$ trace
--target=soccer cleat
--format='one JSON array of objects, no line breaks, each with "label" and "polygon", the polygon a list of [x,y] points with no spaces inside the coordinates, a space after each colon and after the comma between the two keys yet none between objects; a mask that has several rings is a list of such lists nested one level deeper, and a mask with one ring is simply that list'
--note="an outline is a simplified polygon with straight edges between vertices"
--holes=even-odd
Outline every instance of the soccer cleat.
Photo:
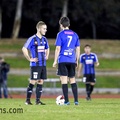
[{"label": "soccer cleat", "polygon": [[28,105],[33,105],[30,101],[26,101],[25,104]]},{"label": "soccer cleat", "polygon": [[86,100],[89,101],[91,100],[91,97],[86,97]]},{"label": "soccer cleat", "polygon": [[65,102],[64,105],[70,105],[70,102]]},{"label": "soccer cleat", "polygon": [[40,101],[38,101],[37,100],[36,105],[46,105],[46,104]]},{"label": "soccer cleat", "polygon": [[78,102],[74,102],[74,105],[79,105],[79,103]]}]

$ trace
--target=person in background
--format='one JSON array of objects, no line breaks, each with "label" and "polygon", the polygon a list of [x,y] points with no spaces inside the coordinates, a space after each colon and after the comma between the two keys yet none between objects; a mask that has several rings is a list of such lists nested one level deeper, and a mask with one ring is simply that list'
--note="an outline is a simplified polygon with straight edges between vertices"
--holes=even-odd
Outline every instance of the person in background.
[{"label": "person in background", "polygon": [[84,47],[84,49],[85,53],[81,54],[80,57],[80,63],[78,69],[78,77],[82,76],[81,75],[82,69],[83,71],[83,82],[85,83],[86,87],[86,91],[87,97],[86,95],[86,100],[91,100],[91,95],[94,88],[95,82],[96,82],[95,73],[95,66],[99,66],[99,64],[98,59],[96,54],[91,52],[91,46],[88,44],[87,43]]},{"label": "person in background", "polygon": [[4,60],[1,56],[0,59],[0,98],[2,98],[2,86],[3,88],[3,94],[4,98],[8,98],[8,94],[7,83],[7,79],[8,73],[10,69],[10,65],[4,61]]}]

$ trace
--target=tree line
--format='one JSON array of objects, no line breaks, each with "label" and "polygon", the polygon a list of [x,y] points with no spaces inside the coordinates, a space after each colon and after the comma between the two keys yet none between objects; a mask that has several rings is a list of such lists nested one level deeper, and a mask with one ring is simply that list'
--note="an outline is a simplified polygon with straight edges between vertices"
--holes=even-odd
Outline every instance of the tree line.
[{"label": "tree line", "polygon": [[36,32],[35,27],[36,23],[40,20],[43,20],[48,26],[48,28],[47,37],[51,38],[55,38],[57,33],[59,30],[59,24],[58,24],[60,16],[67,16],[70,18],[71,22],[71,26],[70,28],[77,32],[79,34],[80,38],[84,38],[103,39],[120,39],[120,14],[119,16],[120,10],[120,0],[1,0],[0,3],[0,37],[3,38],[14,38],[12,39],[28,37]]}]

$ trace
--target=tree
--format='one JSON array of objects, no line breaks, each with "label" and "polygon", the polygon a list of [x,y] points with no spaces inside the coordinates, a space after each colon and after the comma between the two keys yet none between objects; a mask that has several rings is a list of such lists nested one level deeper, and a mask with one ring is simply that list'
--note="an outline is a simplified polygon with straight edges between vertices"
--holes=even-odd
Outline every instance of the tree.
[{"label": "tree", "polygon": [[62,15],[60,16],[64,17],[62,16],[67,16],[68,12],[68,1],[70,0],[64,0],[63,4]]},{"label": "tree", "polygon": [[22,7],[23,0],[18,0],[17,3],[16,12],[14,24],[13,28],[12,37],[14,39],[18,38],[18,36],[20,28],[21,19]]}]

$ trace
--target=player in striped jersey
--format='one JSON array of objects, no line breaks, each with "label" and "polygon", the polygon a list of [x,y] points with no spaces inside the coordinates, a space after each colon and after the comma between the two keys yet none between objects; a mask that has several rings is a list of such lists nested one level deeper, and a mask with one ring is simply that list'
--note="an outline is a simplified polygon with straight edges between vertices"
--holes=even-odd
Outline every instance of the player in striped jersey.
[{"label": "player in striped jersey", "polygon": [[95,74],[95,66],[99,66],[99,64],[98,59],[96,54],[91,52],[91,46],[87,44],[88,45],[85,45],[84,49],[85,53],[81,54],[80,57],[80,62],[78,70],[78,76],[79,78],[83,67],[83,81],[86,85],[86,91],[87,95],[86,100],[91,100],[91,96],[90,96],[94,88],[94,86],[96,81]]},{"label": "player in striped jersey", "polygon": [[[31,74],[31,79],[27,89],[27,93],[26,100],[25,104],[28,105],[32,105],[31,101],[30,100],[35,83],[37,83],[36,90],[36,105],[45,105],[45,103],[42,103],[40,100],[42,92],[42,87],[44,79],[47,79],[46,64],[46,60],[48,59],[49,55],[49,47],[47,39],[43,36],[46,34],[47,28],[46,24],[42,21],[39,21],[36,26],[37,32],[37,33],[29,38],[24,45],[22,49],[24,55],[29,62],[30,60]],[[30,51],[30,55],[29,53]]]}]

